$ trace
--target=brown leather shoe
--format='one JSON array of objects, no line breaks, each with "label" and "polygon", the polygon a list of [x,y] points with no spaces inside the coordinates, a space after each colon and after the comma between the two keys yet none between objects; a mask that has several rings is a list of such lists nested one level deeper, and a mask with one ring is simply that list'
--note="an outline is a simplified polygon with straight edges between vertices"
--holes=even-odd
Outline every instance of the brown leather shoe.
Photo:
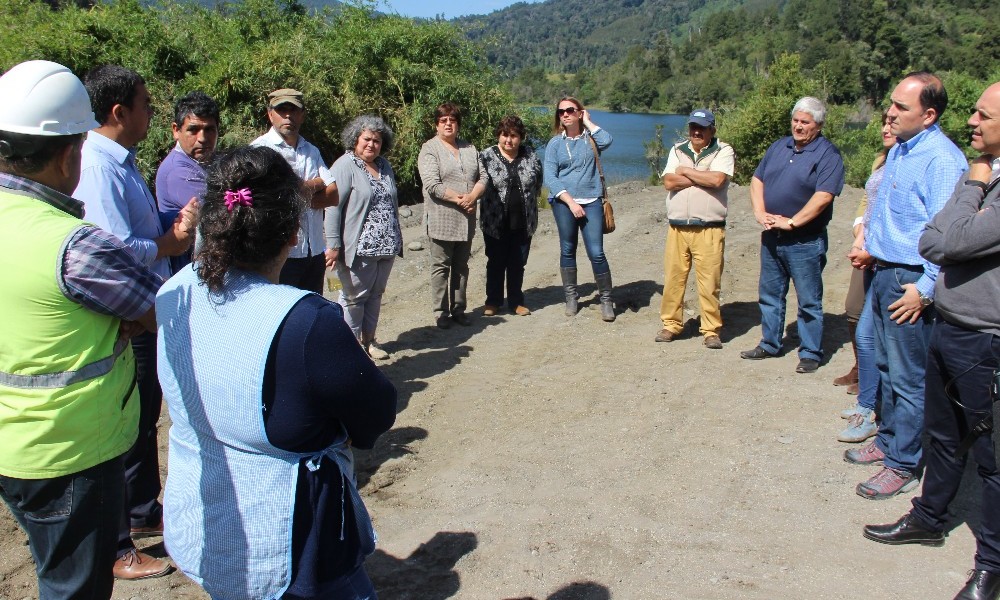
[{"label": "brown leather shoe", "polygon": [[671,342],[676,338],[677,334],[676,334],[665,328],[664,328],[655,336],[654,341],[657,342]]},{"label": "brown leather shoe", "polygon": [[720,337],[717,335],[709,335],[704,338],[704,344],[707,348],[712,349],[722,349],[723,347]]},{"label": "brown leather shoe", "polygon": [[159,577],[167,574],[173,569],[168,560],[159,559],[133,549],[133,550],[117,559],[113,568],[113,574],[116,579],[131,580],[139,580]]}]

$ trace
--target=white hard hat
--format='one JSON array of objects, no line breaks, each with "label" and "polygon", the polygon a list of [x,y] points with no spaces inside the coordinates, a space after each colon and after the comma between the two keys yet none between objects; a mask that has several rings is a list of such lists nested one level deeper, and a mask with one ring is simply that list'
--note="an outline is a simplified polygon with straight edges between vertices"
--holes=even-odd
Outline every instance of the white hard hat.
[{"label": "white hard hat", "polygon": [[80,79],[64,66],[50,61],[34,60],[21,63],[13,67],[0,78],[0,131],[4,131],[37,136],[62,136],[80,134],[99,127],[99,123],[95,120],[88,92]]}]

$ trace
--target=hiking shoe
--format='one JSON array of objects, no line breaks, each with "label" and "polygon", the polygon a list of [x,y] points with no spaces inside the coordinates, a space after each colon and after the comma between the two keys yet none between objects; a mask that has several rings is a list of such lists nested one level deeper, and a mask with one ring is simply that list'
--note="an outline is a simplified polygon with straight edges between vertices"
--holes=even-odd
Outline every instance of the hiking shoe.
[{"label": "hiking shoe", "polygon": [[704,338],[704,344],[706,348],[713,349],[722,349],[723,347],[720,337],[717,335],[709,335]]},{"label": "hiking shoe", "polygon": [[751,350],[743,351],[740,354],[741,358],[751,360],[760,360],[775,357],[777,354],[772,354],[763,349],[760,345]]},{"label": "hiking shoe", "polygon": [[856,403],[855,405],[847,409],[843,409],[840,413],[840,417],[843,419],[849,419],[855,414],[865,409]]},{"label": "hiking shoe", "polygon": [[884,499],[912,490],[919,484],[919,479],[913,474],[903,471],[899,471],[885,466],[882,470],[865,482],[858,485],[855,491],[862,497],[875,500]]},{"label": "hiking shoe", "polygon": [[485,316],[494,316],[498,314],[499,310],[498,306],[490,305],[486,304],[488,305],[484,305],[483,314]]},{"label": "hiking shoe", "polygon": [[847,450],[844,454],[844,460],[849,463],[861,465],[870,465],[881,464],[885,457],[884,453],[878,448],[874,441],[860,448]]},{"label": "hiking shoe", "polygon": [[443,313],[436,318],[436,324],[438,328],[445,329],[449,329],[451,325],[450,319],[447,314]]},{"label": "hiking shoe", "polygon": [[671,342],[679,335],[665,328],[664,328],[655,336],[654,341],[657,342]]},{"label": "hiking shoe", "polygon": [[852,415],[848,421],[848,427],[841,432],[837,437],[838,441],[845,442],[862,442],[876,435],[878,428],[874,420],[874,411],[863,409]]},{"label": "hiking shoe", "polygon": [[455,313],[451,315],[451,319],[456,323],[462,326],[470,326],[471,322],[470,318],[463,312],[459,313]]}]

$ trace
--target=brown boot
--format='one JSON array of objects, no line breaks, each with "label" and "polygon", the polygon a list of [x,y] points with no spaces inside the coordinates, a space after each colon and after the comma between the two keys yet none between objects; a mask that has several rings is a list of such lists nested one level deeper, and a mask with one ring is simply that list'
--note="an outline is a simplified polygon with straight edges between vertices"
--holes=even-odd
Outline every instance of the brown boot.
[{"label": "brown boot", "polygon": [[[833,385],[838,386],[856,386],[858,382],[858,373],[857,350],[855,337],[857,326],[857,321],[852,320],[848,320],[848,326],[850,338],[855,360],[854,365],[848,373],[838,377],[833,380]],[[847,393],[851,393],[849,389]],[[854,394],[858,394],[855,390]]]}]

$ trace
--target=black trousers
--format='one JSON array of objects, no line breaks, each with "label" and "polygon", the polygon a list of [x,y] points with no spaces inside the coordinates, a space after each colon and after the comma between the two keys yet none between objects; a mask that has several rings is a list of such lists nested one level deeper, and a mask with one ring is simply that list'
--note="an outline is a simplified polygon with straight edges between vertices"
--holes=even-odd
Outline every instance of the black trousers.
[{"label": "black trousers", "polygon": [[130,536],[130,527],[154,527],[162,521],[162,506],[159,502],[158,497],[162,489],[159,470],[157,436],[157,425],[162,405],[162,391],[157,378],[156,334],[147,332],[132,338],[132,347],[136,358],[137,380],[140,408],[138,437],[134,445],[123,457],[125,469],[125,509],[120,527],[118,557],[134,548]]},{"label": "black trousers", "polygon": [[279,283],[292,286],[304,290],[313,292],[322,295],[326,270],[326,261],[324,253],[304,258],[288,258],[279,275]]},{"label": "black trousers", "polygon": [[[1000,574],[1000,481],[992,436],[980,436],[965,456],[956,459],[953,454],[969,430],[992,410],[991,386],[994,370],[1000,366],[1000,337],[950,324],[939,316],[933,328],[926,367],[925,429],[930,438],[929,447],[925,453],[926,465],[921,496],[913,500],[913,515],[932,529],[942,530],[947,519],[947,508],[958,492],[967,457],[971,455],[977,463],[982,495],[981,504],[982,509],[981,526],[974,532],[977,542],[975,568]],[[965,407],[961,407],[948,399],[948,392]]]}]

